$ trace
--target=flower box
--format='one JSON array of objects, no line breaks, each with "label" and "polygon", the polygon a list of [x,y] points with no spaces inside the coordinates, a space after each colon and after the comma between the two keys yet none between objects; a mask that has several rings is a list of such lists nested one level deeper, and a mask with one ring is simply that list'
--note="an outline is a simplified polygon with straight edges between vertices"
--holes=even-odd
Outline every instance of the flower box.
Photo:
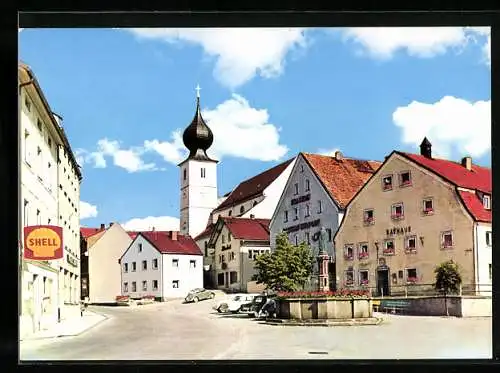
[{"label": "flower box", "polygon": [[418,279],[415,277],[408,277],[407,279],[407,283],[410,284],[414,284],[418,282]]},{"label": "flower box", "polygon": [[429,209],[424,209],[424,214],[429,214],[433,213],[433,208],[427,208]]},{"label": "flower box", "polygon": [[367,258],[369,256],[368,252],[361,252],[358,254],[359,258],[360,259]]},{"label": "flower box", "polygon": [[402,214],[392,214],[392,219],[399,220],[397,219],[401,219],[405,216]]},{"label": "flower box", "polygon": [[369,224],[368,225],[373,223],[374,222],[374,218],[365,218],[364,221],[365,224]]},{"label": "flower box", "polygon": [[367,286],[369,283],[369,281],[367,280],[363,280],[359,283],[363,286]]},{"label": "flower box", "polygon": [[393,255],[395,254],[395,250],[393,249],[384,249],[383,252],[383,254],[388,255]]},{"label": "flower box", "polygon": [[405,251],[406,254],[410,254],[415,253],[417,252],[416,248],[406,248]]},{"label": "flower box", "polygon": [[411,181],[404,181],[400,183],[400,186],[403,187],[411,185]]}]

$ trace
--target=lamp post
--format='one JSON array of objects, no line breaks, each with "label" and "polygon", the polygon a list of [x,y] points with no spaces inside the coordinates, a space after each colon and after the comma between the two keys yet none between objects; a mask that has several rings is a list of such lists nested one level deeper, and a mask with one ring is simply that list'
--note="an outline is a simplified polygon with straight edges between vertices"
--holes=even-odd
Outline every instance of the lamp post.
[{"label": "lamp post", "polygon": [[324,227],[321,227],[319,238],[319,247],[317,259],[319,268],[318,275],[318,290],[326,292],[329,291],[328,275],[329,277],[328,268],[329,256],[324,247],[326,240],[326,231]]}]

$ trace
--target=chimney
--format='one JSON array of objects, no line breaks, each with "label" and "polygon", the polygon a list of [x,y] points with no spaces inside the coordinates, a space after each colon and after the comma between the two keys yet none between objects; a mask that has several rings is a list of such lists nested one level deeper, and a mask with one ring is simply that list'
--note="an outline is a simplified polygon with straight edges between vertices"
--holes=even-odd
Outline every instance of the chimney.
[{"label": "chimney", "polygon": [[174,241],[177,241],[177,236],[178,232],[176,231],[171,231],[169,232],[170,234],[169,233],[170,238]]},{"label": "chimney", "polygon": [[255,217],[255,215],[254,214],[250,214],[250,219],[254,219]]},{"label": "chimney", "polygon": [[420,145],[420,154],[425,157],[428,158],[432,158],[432,145],[426,137],[425,136],[421,144]]},{"label": "chimney", "polygon": [[102,223],[100,225],[100,230],[104,230],[105,229],[105,225],[106,224]]},{"label": "chimney", "polygon": [[469,156],[462,158],[461,162],[462,166],[466,168],[467,170],[471,171],[472,169],[472,158]]},{"label": "chimney", "polygon": [[343,155],[342,154],[340,151],[335,151],[334,156],[334,157],[337,161],[341,161],[343,159]]},{"label": "chimney", "polygon": [[152,229],[153,233],[155,231],[155,227],[153,225]]}]

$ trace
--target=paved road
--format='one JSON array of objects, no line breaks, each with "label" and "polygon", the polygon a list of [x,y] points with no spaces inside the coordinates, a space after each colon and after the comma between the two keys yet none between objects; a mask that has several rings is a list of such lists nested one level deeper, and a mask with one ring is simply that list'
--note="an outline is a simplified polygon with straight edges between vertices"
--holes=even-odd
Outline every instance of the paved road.
[{"label": "paved road", "polygon": [[106,314],[110,319],[77,337],[67,337],[49,340],[21,342],[21,360],[138,360],[259,359],[393,359],[448,358],[491,358],[491,318],[473,318],[467,319],[432,317],[417,317],[384,315],[385,322],[377,326],[308,327],[265,325],[243,315],[221,315],[211,310],[212,301],[205,301],[194,304],[182,304],[179,300],[164,303],[135,307],[93,307],[92,310]]}]

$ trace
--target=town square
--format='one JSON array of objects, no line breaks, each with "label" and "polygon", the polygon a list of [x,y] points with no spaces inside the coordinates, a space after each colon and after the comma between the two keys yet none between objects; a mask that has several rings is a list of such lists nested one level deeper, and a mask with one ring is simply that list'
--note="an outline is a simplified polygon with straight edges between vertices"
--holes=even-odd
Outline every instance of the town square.
[{"label": "town square", "polygon": [[492,357],[492,176],[491,172],[490,27],[380,28],[103,29],[19,29],[19,60],[18,64],[20,196],[18,203],[19,271],[19,358],[22,363],[52,360],[199,360],[360,359],[475,359]]}]

